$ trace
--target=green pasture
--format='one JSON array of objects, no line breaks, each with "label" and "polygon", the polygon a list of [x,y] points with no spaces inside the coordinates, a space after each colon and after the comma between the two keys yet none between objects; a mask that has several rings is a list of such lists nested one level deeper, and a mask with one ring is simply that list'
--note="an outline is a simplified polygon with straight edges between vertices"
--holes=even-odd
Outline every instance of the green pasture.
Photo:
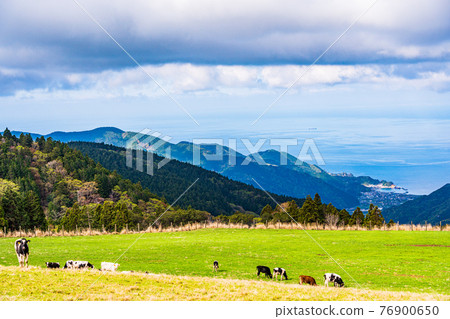
[{"label": "green pasture", "polygon": [[[66,260],[88,260],[98,269],[102,261],[114,262],[119,258],[119,271],[131,270],[165,274],[236,279],[256,279],[256,265],[265,265],[271,268],[282,267],[286,269],[289,279],[286,283],[296,283],[299,275],[309,275],[314,277],[319,285],[323,285],[323,274],[328,271],[340,274],[347,287],[378,290],[403,291],[450,295],[450,232],[370,231],[317,231],[258,229],[204,229],[189,232],[155,233],[68,237],[43,237],[31,238],[29,263],[33,266],[45,267],[45,261],[60,262],[62,266]],[[18,264],[13,245],[15,238],[0,238],[0,266],[17,266]],[[212,266],[214,260],[218,260],[220,265],[219,272],[213,273]],[[264,278],[260,281],[270,280]]]}]

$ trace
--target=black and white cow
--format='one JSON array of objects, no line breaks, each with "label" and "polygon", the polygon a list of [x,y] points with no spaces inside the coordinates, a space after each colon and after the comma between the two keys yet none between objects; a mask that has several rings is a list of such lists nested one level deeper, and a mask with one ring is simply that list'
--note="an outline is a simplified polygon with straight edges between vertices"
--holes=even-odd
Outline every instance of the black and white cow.
[{"label": "black and white cow", "polygon": [[218,271],[219,267],[219,265],[218,261],[214,261],[213,264],[213,271],[216,271],[214,272]]},{"label": "black and white cow", "polygon": [[275,281],[277,278],[279,274],[281,278],[282,281],[283,279],[283,275],[285,279],[288,280],[287,274],[285,269],[284,268],[280,268],[278,267],[273,269],[273,274]]},{"label": "black and white cow", "polygon": [[46,264],[47,268],[52,269],[56,269],[60,268],[60,264],[57,262],[46,262]]},{"label": "black and white cow", "polygon": [[16,253],[19,263],[20,267],[24,267],[26,262],[26,266],[28,267],[28,263],[29,251],[28,243],[31,241],[24,238],[16,240],[14,245]]},{"label": "black and white cow", "polygon": [[77,269],[90,268],[94,268],[94,266],[90,263],[87,261],[77,261],[69,260],[65,263],[64,268],[65,269]]},{"label": "black and white cow", "polygon": [[325,283],[325,284],[328,288],[328,283],[331,282],[333,282],[335,287],[337,286],[339,287],[343,287],[344,285],[344,283],[342,279],[338,274],[330,273],[325,273],[324,275]]},{"label": "black and white cow", "polygon": [[270,268],[266,266],[258,266],[256,267],[257,269],[257,276],[259,277],[261,272],[262,273],[265,274],[266,277],[268,277],[272,278],[272,276]]}]

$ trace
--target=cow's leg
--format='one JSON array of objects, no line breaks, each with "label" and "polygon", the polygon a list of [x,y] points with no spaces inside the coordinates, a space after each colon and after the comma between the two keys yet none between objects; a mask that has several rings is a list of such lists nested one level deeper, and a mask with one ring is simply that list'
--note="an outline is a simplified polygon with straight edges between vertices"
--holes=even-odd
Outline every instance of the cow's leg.
[{"label": "cow's leg", "polygon": [[17,255],[18,261],[19,262],[19,266],[21,266],[21,257],[18,253]]},{"label": "cow's leg", "polygon": [[283,278],[285,271],[283,270],[280,276],[281,277],[281,281],[283,281]]},{"label": "cow's leg", "polygon": [[24,265],[26,262],[26,266],[28,269],[28,256],[30,255],[26,254],[24,257]]},{"label": "cow's leg", "polygon": [[329,287],[328,286],[328,281],[329,280],[325,279],[325,286]]}]

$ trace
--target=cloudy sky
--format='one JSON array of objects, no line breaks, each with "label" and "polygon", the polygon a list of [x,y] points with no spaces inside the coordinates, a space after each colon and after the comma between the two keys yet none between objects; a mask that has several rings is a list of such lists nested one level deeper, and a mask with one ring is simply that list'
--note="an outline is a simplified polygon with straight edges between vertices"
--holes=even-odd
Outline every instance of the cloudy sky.
[{"label": "cloudy sky", "polygon": [[[42,133],[58,130],[83,130],[101,126],[116,126],[127,130],[156,129],[179,140],[188,140],[197,137],[291,137],[316,139],[330,170],[350,169],[357,173],[368,173],[389,179],[388,172],[373,170],[378,162],[391,168],[397,165],[431,167],[419,183],[427,187],[412,186],[417,192],[426,193],[446,182],[442,177],[425,180],[432,170],[450,172],[447,162],[450,157],[450,1],[380,0],[249,1],[175,0],[156,1],[80,0],[48,1],[0,1],[0,127]],[[393,176],[405,183],[415,173],[409,169],[405,176]],[[319,57],[317,64],[310,66]]]}]

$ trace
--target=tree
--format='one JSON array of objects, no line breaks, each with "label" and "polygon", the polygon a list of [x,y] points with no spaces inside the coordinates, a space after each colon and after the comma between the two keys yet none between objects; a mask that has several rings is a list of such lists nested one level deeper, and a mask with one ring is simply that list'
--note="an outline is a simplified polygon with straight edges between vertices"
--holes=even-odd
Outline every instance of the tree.
[{"label": "tree", "polygon": [[310,195],[307,195],[299,214],[299,220],[297,220],[301,223],[306,223],[314,221],[317,219],[317,215],[318,211],[317,211],[315,202],[312,199]]},{"label": "tree", "polygon": [[339,216],[340,222],[344,225],[348,225],[351,217],[347,210],[343,209],[340,211],[339,212]]},{"label": "tree", "polygon": [[23,216],[26,216],[26,223],[23,222],[22,226],[29,229],[36,227],[44,230],[47,226],[47,222],[46,217],[42,208],[40,204],[40,200],[38,196],[32,191],[30,191],[25,194],[23,201]]},{"label": "tree", "polygon": [[357,207],[354,211],[350,220],[349,224],[352,225],[356,225],[358,226],[362,224],[364,220],[364,215],[360,208],[361,207]]},{"label": "tree", "polygon": [[371,227],[378,226],[378,227],[382,226],[384,222],[384,218],[381,213],[381,210],[376,206],[371,203],[370,206],[368,213],[365,218],[364,221],[364,225],[367,227]]},{"label": "tree", "polygon": [[261,222],[265,223],[271,221],[273,217],[272,214],[273,214],[273,210],[271,206],[268,203],[262,210],[260,215],[261,219]]},{"label": "tree", "polygon": [[2,229],[0,230],[3,230],[3,227],[7,227],[7,222],[5,218],[3,207],[2,206],[0,201],[0,226]]},{"label": "tree", "polygon": [[128,210],[127,206],[124,202],[120,201],[121,202],[118,202],[114,208],[115,212],[115,217],[114,222],[117,226],[117,229],[120,230],[126,227],[126,225],[130,224],[130,219],[131,215],[129,210]]},{"label": "tree", "polygon": [[12,137],[12,135],[9,129],[7,128],[6,128],[3,133],[3,137],[7,139],[13,138]]},{"label": "tree", "polygon": [[390,219],[387,225],[389,228],[395,225],[395,222],[391,219]]},{"label": "tree", "polygon": [[318,208],[319,207],[322,205],[321,198],[317,192],[314,197],[314,202]]},{"label": "tree", "polygon": [[299,220],[300,216],[300,210],[297,204],[293,199],[289,204],[286,211],[287,211],[288,215],[288,220],[286,221],[291,222],[292,220],[292,219],[297,222]]}]

